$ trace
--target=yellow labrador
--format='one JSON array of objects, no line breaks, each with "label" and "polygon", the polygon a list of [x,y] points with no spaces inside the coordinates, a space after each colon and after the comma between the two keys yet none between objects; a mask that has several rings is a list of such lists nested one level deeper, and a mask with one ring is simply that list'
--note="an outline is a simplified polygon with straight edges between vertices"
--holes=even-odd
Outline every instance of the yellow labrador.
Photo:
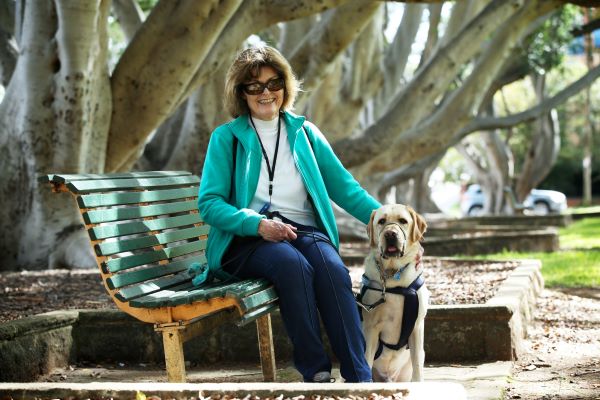
[{"label": "yellow labrador", "polygon": [[367,228],[371,249],[365,261],[365,271],[361,293],[358,297],[358,303],[362,306],[363,330],[366,341],[366,358],[373,371],[373,380],[378,381],[423,381],[424,351],[423,347],[424,333],[424,322],[430,295],[421,276],[423,263],[419,263],[421,247],[420,243],[427,226],[425,220],[409,206],[395,204],[383,206],[373,212]]}]

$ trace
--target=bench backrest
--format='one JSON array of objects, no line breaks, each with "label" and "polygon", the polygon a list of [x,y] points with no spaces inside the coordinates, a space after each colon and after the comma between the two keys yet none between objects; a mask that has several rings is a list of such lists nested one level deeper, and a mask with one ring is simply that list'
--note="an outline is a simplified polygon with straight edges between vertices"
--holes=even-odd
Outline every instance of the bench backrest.
[{"label": "bench backrest", "polygon": [[109,293],[119,302],[127,303],[137,298],[169,288],[178,289],[192,287],[191,278],[187,271],[191,263],[206,261],[204,252],[210,227],[204,224],[198,212],[197,201],[199,177],[184,171],[148,172],[115,174],[49,175],[39,179],[53,184],[56,191],[68,191],[74,194],[93,247],[105,285]]}]

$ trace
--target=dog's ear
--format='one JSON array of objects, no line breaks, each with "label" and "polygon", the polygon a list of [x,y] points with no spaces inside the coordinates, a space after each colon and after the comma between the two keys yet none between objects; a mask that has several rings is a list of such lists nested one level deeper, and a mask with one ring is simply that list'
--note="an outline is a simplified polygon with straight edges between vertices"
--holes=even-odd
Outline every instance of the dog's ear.
[{"label": "dog's ear", "polygon": [[413,220],[412,228],[410,233],[411,239],[413,243],[420,241],[422,241],[425,231],[426,233],[427,224],[424,218],[419,214],[411,207],[407,205],[407,210],[408,210]]},{"label": "dog's ear", "polygon": [[374,228],[373,224],[375,215],[377,210],[373,210],[371,214],[369,223],[367,225],[367,234],[369,238],[370,245],[371,247],[375,247],[377,246],[375,237],[374,236]]}]

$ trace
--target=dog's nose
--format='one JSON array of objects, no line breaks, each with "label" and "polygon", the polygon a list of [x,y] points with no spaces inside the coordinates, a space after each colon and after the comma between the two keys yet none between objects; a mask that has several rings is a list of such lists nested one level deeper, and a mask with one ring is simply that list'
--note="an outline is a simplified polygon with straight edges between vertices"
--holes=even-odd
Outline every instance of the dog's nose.
[{"label": "dog's nose", "polygon": [[386,239],[396,239],[397,237],[397,236],[396,232],[392,231],[386,231],[384,235]]}]

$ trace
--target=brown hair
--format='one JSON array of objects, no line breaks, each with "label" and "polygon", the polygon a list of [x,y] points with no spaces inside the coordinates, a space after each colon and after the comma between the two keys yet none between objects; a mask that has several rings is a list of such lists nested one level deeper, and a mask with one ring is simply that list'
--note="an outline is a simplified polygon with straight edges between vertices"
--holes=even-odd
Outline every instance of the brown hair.
[{"label": "brown hair", "polygon": [[300,83],[295,76],[289,63],[281,53],[273,47],[268,46],[254,47],[241,51],[234,60],[227,73],[225,88],[224,105],[226,109],[232,117],[236,118],[241,115],[250,113],[246,99],[242,97],[242,91],[241,84],[250,81],[259,75],[261,67],[266,66],[272,67],[285,82],[283,102],[281,108],[283,110],[291,110],[300,89]]}]

